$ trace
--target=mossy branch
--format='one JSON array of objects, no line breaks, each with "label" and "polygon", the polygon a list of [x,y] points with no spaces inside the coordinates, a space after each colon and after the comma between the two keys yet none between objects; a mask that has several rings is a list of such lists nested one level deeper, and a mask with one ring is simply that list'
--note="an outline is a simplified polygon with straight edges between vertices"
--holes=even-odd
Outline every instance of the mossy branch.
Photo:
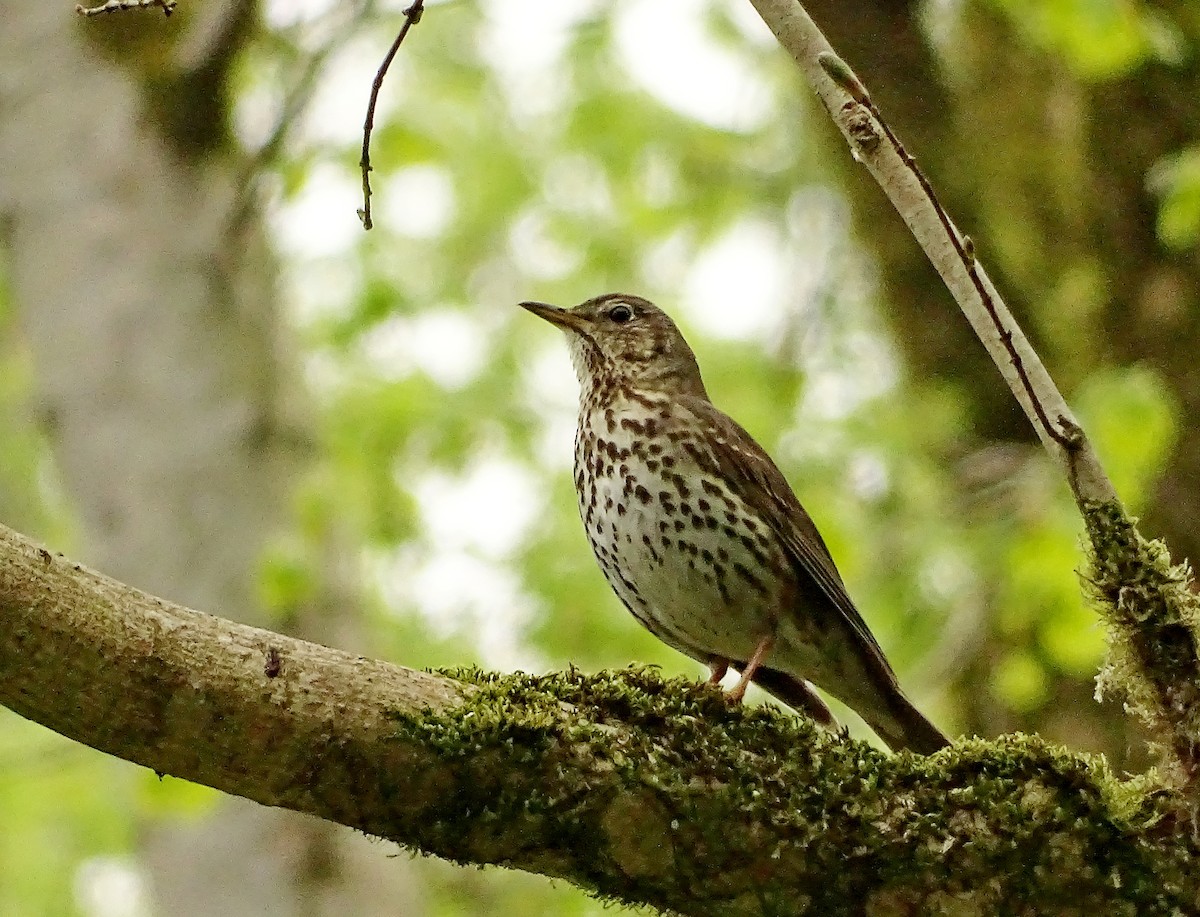
[{"label": "mossy branch", "polygon": [[1197,623],[1200,619],[1200,603],[1188,565],[1173,565],[1163,543],[1144,539],[1130,520],[1110,503],[1086,504],[1085,515],[1092,550],[1084,582],[1108,625],[1109,655],[1097,683],[1097,695],[1113,694],[1146,724],[1180,764],[1193,809],[1200,800],[1194,799],[1200,767],[1200,670],[1197,651]]},{"label": "mossy branch", "polygon": [[996,364],[1049,454],[1061,466],[1085,521],[1090,544],[1092,593],[1108,628],[1110,653],[1099,688],[1124,696],[1130,708],[1150,725],[1181,766],[1191,810],[1200,810],[1200,658],[1197,654],[1197,610],[1189,570],[1172,567],[1164,546],[1144,540],[1126,514],[1099,459],[1043,364],[978,260],[972,241],[957,229],[914,160],[886,122],[859,77],[836,53],[797,0],[750,0],[757,11],[798,64],[848,143],[853,157],[868,169],[909,227]]},{"label": "mossy branch", "polygon": [[1166,913],[1191,908],[1200,894],[1191,832],[1178,831],[1161,794],[1115,780],[1101,763],[1023,738],[966,742],[932,757],[891,756],[770,707],[730,707],[718,690],[640,670],[588,677],[575,672],[543,677],[416,672],[223,620],[159,600],[73,563],[0,526],[0,703],[73,739],[156,770],[261,802],[307,812],[462,863],[498,864],[564,879],[607,897],[696,915],[972,913],[1021,912]]}]

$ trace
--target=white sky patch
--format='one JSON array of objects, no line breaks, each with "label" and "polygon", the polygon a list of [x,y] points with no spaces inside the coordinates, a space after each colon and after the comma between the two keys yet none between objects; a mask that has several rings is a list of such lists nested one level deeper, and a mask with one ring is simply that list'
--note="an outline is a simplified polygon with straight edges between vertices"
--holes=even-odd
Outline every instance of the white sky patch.
[{"label": "white sky patch", "polygon": [[548,417],[535,445],[535,450],[541,464],[546,468],[571,469],[574,461],[574,439],[576,434],[577,418],[574,411],[567,415]]},{"label": "white sky patch", "polygon": [[[574,418],[578,404],[578,384],[570,359],[565,334],[543,322],[546,329],[552,331],[551,341],[530,354],[526,360],[522,383],[527,399],[540,413],[568,414]],[[536,321],[542,321],[531,316]]]},{"label": "white sky patch", "polygon": [[779,458],[800,466],[808,462],[828,464],[833,461],[842,462],[849,447],[845,428],[837,423],[824,423],[808,415],[780,436],[777,449]]},{"label": "white sky patch", "polygon": [[446,168],[428,165],[414,165],[378,178],[372,208],[380,224],[401,235],[418,238],[432,238],[441,235],[453,219],[456,208],[456,196],[452,180]]},{"label": "white sky patch", "polygon": [[480,323],[461,310],[429,310],[413,318],[410,343],[413,356],[418,366],[442,386],[451,389],[460,388],[473,379],[482,368],[486,357],[487,345]]},{"label": "white sky patch", "polygon": [[398,609],[414,606],[432,633],[441,638],[464,637],[476,646],[483,664],[489,668],[541,670],[545,663],[523,643],[522,636],[537,610],[534,600],[522,590],[519,578],[507,567],[459,549],[435,549],[428,553],[408,547],[373,565],[385,600],[390,607]]},{"label": "white sky patch", "polygon": [[344,361],[327,350],[309,350],[304,354],[301,369],[304,381],[308,389],[319,401],[324,400],[346,383],[348,374]]},{"label": "white sky patch", "polygon": [[411,322],[406,316],[392,315],[379,322],[360,336],[358,346],[363,360],[370,368],[373,375],[388,381],[396,381],[406,378],[416,369],[413,355]]},{"label": "white sky patch", "polygon": [[859,450],[852,455],[846,470],[852,490],[863,500],[875,502],[883,498],[890,489],[890,474],[887,463],[881,455],[873,451]]},{"label": "white sky patch", "polygon": [[543,195],[547,203],[557,211],[588,217],[610,217],[616,210],[606,171],[600,161],[589,155],[576,154],[557,158],[547,166],[543,183]]},{"label": "white sky patch", "polygon": [[452,390],[459,389],[471,381],[483,366],[487,351],[487,343],[479,323],[460,310],[442,308],[426,310],[414,316],[394,315],[382,321],[363,335],[361,345],[363,357],[378,377],[393,380],[402,379],[416,369],[423,371],[444,388]]},{"label": "white sky patch", "polygon": [[840,420],[850,415],[863,399],[863,391],[847,373],[827,371],[810,373],[805,386],[802,411],[821,419],[830,420]]},{"label": "white sky patch", "polygon": [[748,219],[736,224],[697,256],[684,285],[683,304],[698,327],[715,338],[746,339],[764,336],[777,326],[783,305],[784,270],[782,245],[777,228],[765,221]]},{"label": "white sky patch", "polygon": [[509,233],[509,252],[513,260],[521,270],[531,278],[541,280],[561,279],[576,269],[582,263],[582,253],[567,246],[551,236],[545,214],[537,210],[527,210],[514,220]]},{"label": "white sky patch", "polygon": [[789,199],[785,221],[789,240],[805,259],[818,268],[821,274],[825,274],[834,255],[847,247],[849,216],[843,200],[828,187],[821,185],[807,185],[796,190]]},{"label": "white sky patch", "polygon": [[620,7],[616,21],[616,44],[622,65],[647,92],[682,114],[718,128],[749,132],[765,123],[772,109],[773,99],[767,83],[756,74],[751,58],[715,41],[704,29],[705,0],[635,0]]},{"label": "white sky patch", "polygon": [[[529,297],[529,281],[512,262],[506,249],[498,248],[489,254],[484,255],[466,267],[468,271],[465,297],[468,302],[490,306],[482,313],[484,321],[503,316],[508,320],[520,312],[516,303]],[[489,326],[490,333],[497,333],[500,326]]]},{"label": "white sky patch", "polygon": [[534,613],[533,601],[522,589],[519,579],[511,570],[461,552],[443,552],[434,555],[416,571],[413,581],[413,592],[419,608],[431,624],[455,622],[459,632],[467,631],[478,649],[484,666],[504,669],[541,667],[535,656],[520,639]]},{"label": "white sky patch", "polygon": [[278,207],[271,220],[274,238],[283,255],[299,260],[346,254],[361,237],[362,229],[355,210],[361,205],[361,183],[332,163],[320,163],[313,167],[304,185],[294,197]]},{"label": "white sky patch", "polygon": [[422,476],[412,488],[429,538],[437,549],[462,549],[476,551],[488,557],[498,559],[504,557],[524,539],[545,507],[545,494],[532,471],[515,462],[494,456],[477,460],[459,477],[438,471]]},{"label": "white sky patch", "polygon": [[476,36],[481,55],[498,75],[512,114],[519,119],[533,118],[553,113],[565,101],[569,84],[557,71],[574,27],[593,13],[600,4],[596,0],[482,0],[483,19]]},{"label": "white sky patch", "polygon": [[324,319],[346,314],[361,293],[362,281],[361,265],[358,259],[333,257],[318,260],[306,261],[289,259],[283,273],[287,289],[287,302],[291,320],[300,328]]},{"label": "white sky patch", "polygon": [[[646,241],[638,270],[645,288],[682,289],[688,272],[694,262],[694,246],[687,231],[678,230],[658,240]],[[679,303],[663,303],[670,312]]]},{"label": "white sky patch", "polygon": [[555,332],[553,345],[536,350],[525,361],[521,384],[523,399],[542,418],[543,426],[535,444],[535,450],[541,465],[550,468],[569,468],[573,461],[573,447],[579,403],[578,386],[562,332]]},{"label": "white sky patch", "polygon": [[263,13],[267,26],[272,29],[286,29],[302,23],[315,20],[327,14],[337,6],[340,0],[266,0]]},{"label": "white sky patch", "polygon": [[848,355],[847,364],[858,378],[864,400],[880,396],[895,387],[899,383],[900,372],[893,352],[887,339],[871,331],[857,330],[847,335],[844,346],[838,352]]},{"label": "white sky patch", "polygon": [[918,586],[923,596],[931,601],[947,605],[961,603],[974,588],[977,581],[976,573],[964,556],[953,548],[942,548],[925,562],[921,567],[918,578]]},{"label": "white sky patch", "polygon": [[654,207],[665,207],[675,202],[679,198],[680,180],[677,160],[661,149],[649,148],[642,151],[639,157],[638,170],[635,180],[639,191],[646,202]]},{"label": "white sky patch", "polygon": [[495,455],[475,460],[461,476],[435,471],[420,478],[412,488],[421,516],[428,546],[403,548],[378,571],[386,600],[395,608],[413,604],[439,636],[465,635],[475,643],[486,666],[540,668],[540,661],[521,641],[521,635],[537,610],[534,600],[523,590],[519,577],[507,564],[507,555],[524,540],[545,510],[545,493],[533,472],[518,463]]},{"label": "white sky patch", "polygon": [[145,876],[130,857],[98,856],[83,860],[76,873],[74,884],[75,899],[80,912],[88,917],[150,917],[151,909]]},{"label": "white sky patch", "polygon": [[234,100],[232,121],[234,134],[246,149],[259,150],[269,138],[279,118],[283,105],[283,92],[278,79],[279,66],[271,65],[263,71],[256,70],[249,75],[253,83],[237,94]]},{"label": "white sky patch", "polygon": [[849,416],[861,405],[893,388],[898,380],[898,369],[884,341],[876,335],[865,332],[852,332],[837,350],[836,359],[822,359],[827,366],[813,368],[808,378],[801,406],[801,414],[824,420],[841,420]]}]

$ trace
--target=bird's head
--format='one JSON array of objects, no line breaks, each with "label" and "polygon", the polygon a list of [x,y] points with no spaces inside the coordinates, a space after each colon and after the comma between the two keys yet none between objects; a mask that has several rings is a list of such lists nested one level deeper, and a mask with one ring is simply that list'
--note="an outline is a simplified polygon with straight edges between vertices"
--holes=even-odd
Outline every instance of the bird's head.
[{"label": "bird's head", "polygon": [[567,337],[572,359],[585,399],[602,395],[622,385],[638,390],[668,394],[687,394],[707,398],[695,356],[674,322],[661,310],[646,299],[631,294],[611,293],[588,300],[574,308],[566,309],[539,302],[521,302],[521,306],[563,330]]}]

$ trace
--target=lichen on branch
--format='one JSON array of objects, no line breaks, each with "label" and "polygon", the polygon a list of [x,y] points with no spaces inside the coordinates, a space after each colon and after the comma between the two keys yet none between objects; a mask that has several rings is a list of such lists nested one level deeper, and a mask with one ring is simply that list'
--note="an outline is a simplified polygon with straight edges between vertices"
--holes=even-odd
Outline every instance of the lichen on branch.
[{"label": "lichen on branch", "polygon": [[1149,727],[1159,742],[1174,753],[1186,784],[1194,784],[1200,773],[1200,662],[1197,655],[1200,597],[1196,594],[1191,570],[1187,564],[1173,565],[1164,543],[1145,539],[1118,505],[1094,501],[1083,506],[1090,547],[1084,582],[1107,626],[1109,655],[1097,681],[1097,694],[1117,697]]}]

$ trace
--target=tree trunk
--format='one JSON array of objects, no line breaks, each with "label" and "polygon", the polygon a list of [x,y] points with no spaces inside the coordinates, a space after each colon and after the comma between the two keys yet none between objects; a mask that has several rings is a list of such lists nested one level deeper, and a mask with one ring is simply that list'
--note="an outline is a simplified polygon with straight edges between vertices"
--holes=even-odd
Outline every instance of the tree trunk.
[{"label": "tree trunk", "polygon": [[[280,357],[274,267],[255,214],[233,226],[239,161],[225,135],[225,83],[229,62],[254,23],[253,5],[234,1],[199,4],[153,27],[139,14],[82,20],[65,4],[15,0],[5,5],[0,56],[6,63],[0,122],[0,204],[4,211],[14,301],[35,360],[35,415],[42,422],[80,521],[79,556],[131,582],[194,605],[233,609],[244,620],[256,620],[254,576],[266,542],[285,523],[286,495],[295,478],[302,427],[283,414],[283,388],[293,384]],[[375,847],[360,858],[365,840],[313,819],[225,799],[208,816],[186,827],[163,821],[145,824],[143,854],[160,914],[372,914],[369,900],[395,914],[403,873]],[[382,874],[394,877],[381,895]]]}]

